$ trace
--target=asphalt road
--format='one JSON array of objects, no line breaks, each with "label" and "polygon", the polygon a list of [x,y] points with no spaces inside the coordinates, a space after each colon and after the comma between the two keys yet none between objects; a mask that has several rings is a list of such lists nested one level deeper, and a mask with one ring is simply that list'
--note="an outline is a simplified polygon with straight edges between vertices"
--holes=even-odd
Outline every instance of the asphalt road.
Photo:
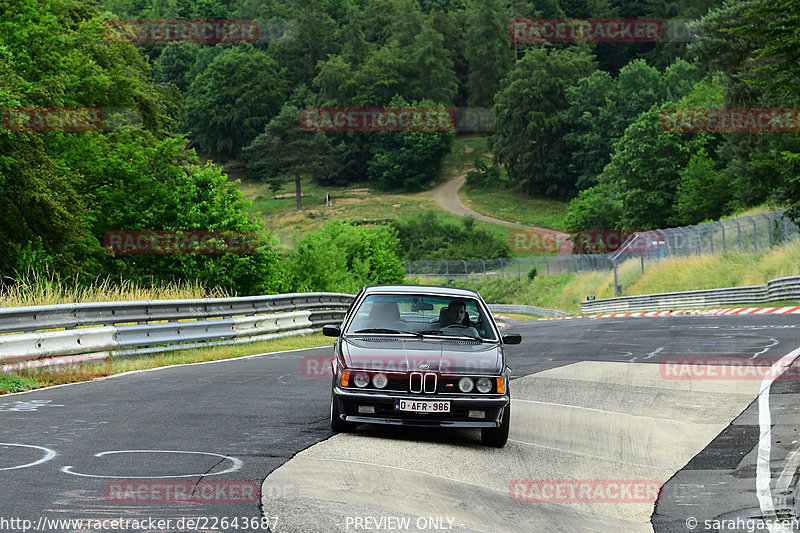
[{"label": "asphalt road", "polygon": [[[397,517],[421,515],[409,501],[421,490],[443,526],[460,531],[560,531],[609,531],[619,527],[632,531],[684,531],[688,504],[701,519],[758,507],[755,473],[758,405],[753,404],[760,383],[717,382],[702,386],[659,383],[657,363],[666,357],[693,355],[778,358],[800,346],[800,326],[794,316],[674,317],[516,322],[505,329],[523,333],[523,345],[508,347],[509,362],[516,378],[510,389],[516,400],[510,444],[489,454],[472,432],[408,432],[380,428],[332,437],[328,427],[330,385],[327,379],[308,379],[300,369],[303,358],[327,354],[327,348],[156,370],[0,398],[0,531],[22,531],[23,524],[49,531],[98,531],[96,520],[173,519],[173,524],[127,524],[128,531],[264,531],[246,520],[270,517],[264,524],[275,531],[359,530],[351,519],[396,512]],[[509,501],[508,480],[537,476],[565,479],[583,476],[640,476],[642,471],[666,482],[651,525],[652,505],[571,504],[525,505]],[[775,384],[773,411],[772,475],[776,481],[797,445],[796,416],[800,401],[792,381]],[[186,482],[208,490],[199,503],[164,501],[166,491]],[[358,470],[340,469],[355,452],[368,464],[372,484],[359,485]],[[42,519],[92,519],[81,527],[42,523]],[[365,491],[361,506],[347,500],[348,488]],[[191,527],[176,522],[182,517],[207,517]],[[260,498],[250,497],[254,486],[261,489]],[[713,482],[717,490],[696,490]],[[388,530],[376,522],[370,530]],[[433,474],[441,481],[426,485]]]}]

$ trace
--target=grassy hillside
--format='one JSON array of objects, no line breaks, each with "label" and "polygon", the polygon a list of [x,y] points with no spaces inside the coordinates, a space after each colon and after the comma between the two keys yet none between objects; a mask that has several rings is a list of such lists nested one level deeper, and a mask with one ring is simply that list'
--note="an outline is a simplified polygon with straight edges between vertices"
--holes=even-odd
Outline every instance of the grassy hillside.
[{"label": "grassy hillside", "polygon": [[[735,252],[724,255],[679,258],[645,263],[645,273],[641,274],[641,263],[635,259],[624,263],[618,270],[618,280],[625,296],[680,291],[764,284],[771,279],[787,276],[800,275],[800,239],[757,255],[741,255]],[[523,304],[557,309],[568,312],[580,312],[580,303],[590,294],[598,298],[614,297],[613,272],[605,272],[581,274],[541,275],[533,280],[501,279],[456,284],[479,290],[487,302]],[[442,283],[441,279],[423,281]],[[424,282],[418,278],[412,282]]]},{"label": "grassy hillside", "polygon": [[[274,192],[261,182],[243,181],[238,186],[246,199],[252,202],[249,211],[259,216],[274,233],[283,247],[291,248],[302,234],[321,228],[331,218],[348,218],[355,221],[372,222],[384,222],[388,220],[414,217],[429,209],[444,218],[458,221],[464,218],[444,210],[435,202],[431,190],[414,193],[398,193],[377,191],[368,184],[355,184],[344,187],[325,187],[306,181],[302,183],[303,211],[295,210],[295,191],[293,182]],[[561,227],[560,215],[567,205],[560,202],[535,200],[517,193],[501,190],[462,194],[462,201],[477,211],[500,219],[513,221],[518,218],[521,222],[557,228]],[[445,157],[440,177],[436,185],[443,183],[474,168],[473,163],[476,156],[488,157],[487,138],[482,136],[460,136],[455,139],[451,153]],[[487,229],[507,239],[514,229],[504,225],[478,221],[475,226]],[[327,192],[331,194],[333,205],[326,208],[324,199]],[[481,197],[480,202],[474,203],[474,197]]]}]

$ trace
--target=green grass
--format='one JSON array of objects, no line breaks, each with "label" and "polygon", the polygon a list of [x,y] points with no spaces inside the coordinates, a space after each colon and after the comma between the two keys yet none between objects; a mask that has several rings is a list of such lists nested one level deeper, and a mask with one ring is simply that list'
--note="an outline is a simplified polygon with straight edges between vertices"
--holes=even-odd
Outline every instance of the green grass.
[{"label": "green grass", "polygon": [[488,161],[492,158],[488,148],[488,137],[484,136],[471,135],[467,136],[459,136],[454,141],[450,153],[446,155],[443,161],[443,168],[440,180],[445,181],[474,169],[474,161],[476,157],[482,157]]},{"label": "green grass", "polygon": [[[318,333],[308,335],[287,337],[250,343],[171,351],[158,354],[140,356],[118,357],[103,361],[86,363],[75,368],[59,370],[44,369],[20,371],[6,374],[0,378],[0,394],[17,392],[55,385],[91,380],[130,371],[147,369],[172,365],[229,359],[255,354],[277,352],[289,350],[324,346],[332,344],[332,340]],[[300,372],[299,364],[297,371]]]},{"label": "green grass", "polygon": [[[323,226],[329,220],[336,218],[346,218],[363,223],[372,221],[383,222],[396,219],[415,217],[425,210],[431,210],[445,219],[459,222],[465,218],[442,210],[435,201],[430,190],[412,193],[378,191],[370,184],[354,184],[342,187],[322,186],[306,180],[302,180],[303,210],[296,211],[295,183],[287,183],[276,192],[261,182],[241,181],[237,186],[249,202],[248,212],[258,216],[276,237],[283,248],[291,249],[302,236]],[[470,135],[457,137],[454,141],[451,152],[445,156],[442,171],[433,186],[437,185],[473,169],[474,158],[480,156],[490,161],[487,136]],[[516,210],[545,227],[560,227],[557,212],[566,204],[529,199],[528,209],[524,207],[525,196],[514,200]],[[505,191],[491,191],[476,196],[496,197],[496,200],[485,200],[490,205],[487,209],[472,207],[477,211],[503,219],[509,218],[492,212],[495,205],[508,204],[509,193]],[[515,229],[505,225],[476,221],[476,227],[487,229],[507,240]],[[326,192],[331,194],[333,206],[325,206],[324,199]],[[531,209],[542,211],[539,215],[528,213]],[[531,255],[519,251],[518,255]]]},{"label": "green grass", "polygon": [[566,223],[565,216],[568,203],[549,199],[531,197],[523,192],[505,189],[489,190],[482,188],[474,188],[466,185],[459,191],[462,202],[477,212],[500,219],[532,226],[553,229],[564,230]]}]

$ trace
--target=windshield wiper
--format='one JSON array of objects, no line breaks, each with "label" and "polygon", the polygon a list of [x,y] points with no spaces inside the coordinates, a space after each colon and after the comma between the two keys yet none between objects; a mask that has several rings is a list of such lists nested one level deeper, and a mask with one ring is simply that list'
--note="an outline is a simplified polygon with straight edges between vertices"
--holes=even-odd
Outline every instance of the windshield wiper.
[{"label": "windshield wiper", "polygon": [[456,333],[446,333],[441,330],[424,330],[419,332],[421,334],[439,335],[444,337],[465,338],[482,341],[484,340],[480,337],[477,337],[469,335]]},{"label": "windshield wiper", "polygon": [[418,337],[422,337],[422,334],[418,332],[408,331],[400,331],[392,329],[386,328],[367,328],[365,329],[358,330],[352,333],[358,334],[365,333],[375,333],[398,334],[403,334],[412,335]]}]

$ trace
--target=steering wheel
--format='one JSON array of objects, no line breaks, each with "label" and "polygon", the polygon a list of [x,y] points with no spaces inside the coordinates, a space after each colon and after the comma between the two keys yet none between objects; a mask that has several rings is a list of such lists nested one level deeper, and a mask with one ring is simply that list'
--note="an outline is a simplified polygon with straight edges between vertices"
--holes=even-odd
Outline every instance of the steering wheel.
[{"label": "steering wheel", "polygon": [[451,324],[443,327],[445,328],[443,329],[450,328],[458,328],[465,329],[471,326],[466,326],[462,324]]}]

